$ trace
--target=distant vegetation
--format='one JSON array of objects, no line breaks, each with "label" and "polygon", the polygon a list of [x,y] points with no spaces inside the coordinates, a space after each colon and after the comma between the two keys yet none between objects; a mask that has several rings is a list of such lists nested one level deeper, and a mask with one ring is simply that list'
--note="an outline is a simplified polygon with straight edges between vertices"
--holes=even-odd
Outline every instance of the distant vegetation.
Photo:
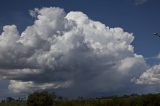
[{"label": "distant vegetation", "polygon": [[34,92],[34,93],[29,95],[27,101],[27,106],[52,106],[54,102],[55,96],[53,96],[53,95],[49,93],[44,91],[45,92]]},{"label": "distant vegetation", "polygon": [[0,106],[160,106],[160,94],[156,94],[140,95],[135,94],[131,95],[128,96],[128,95],[117,97],[118,96],[106,97],[87,99],[83,99],[82,97],[77,99],[70,100],[64,99],[61,97],[56,96],[54,93],[42,92],[35,92],[31,94],[30,94],[26,100],[21,98],[17,99],[17,100],[11,97],[6,98],[6,99],[1,101]]}]

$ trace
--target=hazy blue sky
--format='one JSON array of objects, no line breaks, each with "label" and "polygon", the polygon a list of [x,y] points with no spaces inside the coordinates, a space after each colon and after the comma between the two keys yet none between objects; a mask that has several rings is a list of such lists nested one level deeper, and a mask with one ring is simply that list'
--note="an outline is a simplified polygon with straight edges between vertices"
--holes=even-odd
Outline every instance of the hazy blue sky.
[{"label": "hazy blue sky", "polygon": [[[0,3],[0,32],[2,32],[3,26],[8,25],[16,25],[20,33],[24,31],[26,27],[34,24],[35,18],[30,16],[29,11],[30,10],[34,10],[34,8],[51,7],[58,7],[63,8],[66,13],[70,12],[71,11],[80,11],[87,15],[90,19],[95,21],[99,21],[107,26],[111,28],[117,27],[121,27],[124,31],[131,33],[132,33],[135,38],[133,42],[131,43],[134,47],[135,53],[144,56],[144,61],[145,59],[148,66],[151,66],[157,64],[159,64],[159,60],[154,58],[154,59],[149,57],[154,57],[158,55],[160,52],[160,37],[153,36],[153,33],[158,32],[160,33],[160,0],[1,0]],[[0,83],[0,92],[3,91],[4,93],[0,94],[1,98],[5,96],[6,96],[7,89],[8,85],[9,82],[5,80],[1,80]],[[3,69],[3,63],[2,65],[0,61],[0,68]],[[6,63],[7,65],[10,63]],[[82,65],[82,67],[86,67],[84,66]],[[156,89],[158,89],[157,86]],[[19,66],[18,64],[17,67]],[[17,95],[19,94],[14,94]]]}]

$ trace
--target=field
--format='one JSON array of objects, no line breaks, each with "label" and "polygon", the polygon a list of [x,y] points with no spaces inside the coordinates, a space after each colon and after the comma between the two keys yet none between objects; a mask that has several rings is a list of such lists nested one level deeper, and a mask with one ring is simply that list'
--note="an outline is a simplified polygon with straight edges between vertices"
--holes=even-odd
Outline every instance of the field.
[{"label": "field", "polygon": [[26,103],[27,102],[10,102],[6,103],[0,103],[0,106],[27,106]]}]

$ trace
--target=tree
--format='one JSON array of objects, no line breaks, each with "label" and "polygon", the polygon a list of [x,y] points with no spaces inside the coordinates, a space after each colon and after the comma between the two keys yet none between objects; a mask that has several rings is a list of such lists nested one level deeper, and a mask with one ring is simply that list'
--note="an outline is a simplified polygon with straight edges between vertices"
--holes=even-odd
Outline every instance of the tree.
[{"label": "tree", "polygon": [[41,92],[35,92],[29,95],[27,101],[27,106],[52,106],[53,104],[54,99],[51,93],[50,95],[48,92],[44,91]]},{"label": "tree", "polygon": [[11,102],[15,101],[15,99],[11,97],[7,97],[6,100],[6,102]]}]

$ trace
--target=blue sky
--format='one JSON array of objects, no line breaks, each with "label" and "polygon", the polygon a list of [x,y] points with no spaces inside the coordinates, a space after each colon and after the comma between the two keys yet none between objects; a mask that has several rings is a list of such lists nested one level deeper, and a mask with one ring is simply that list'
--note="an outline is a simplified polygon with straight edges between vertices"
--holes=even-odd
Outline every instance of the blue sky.
[{"label": "blue sky", "polygon": [[[53,7],[58,7],[63,8],[66,13],[70,12],[71,11],[80,11],[87,15],[90,19],[95,21],[99,21],[107,26],[111,28],[120,27],[125,31],[131,33],[132,33],[135,38],[133,42],[130,44],[134,46],[134,52],[139,55],[143,55],[144,57],[144,61],[146,58],[146,64],[151,67],[147,70],[152,70],[152,64],[153,65],[159,64],[159,60],[157,59],[151,58],[149,57],[154,57],[158,55],[160,52],[160,37],[153,36],[153,33],[158,32],[160,33],[160,14],[159,9],[160,11],[160,5],[159,7],[160,1],[158,0],[11,0],[1,0],[0,3],[0,32],[4,31],[3,30],[3,26],[8,25],[16,25],[20,33],[24,31],[28,25],[29,26],[30,26],[34,24],[35,18],[30,16],[29,11],[30,10],[34,10],[34,8]],[[10,78],[6,80],[1,80],[0,83],[2,86],[0,87],[0,91],[4,91],[4,94],[0,96],[0,98],[5,97],[7,94],[8,90],[7,89]],[[113,91],[111,92],[122,94],[123,94],[123,92],[121,93],[122,89],[121,87],[120,90],[115,92]],[[56,90],[62,94],[66,90],[62,91]],[[1,65],[1,59],[0,61],[0,69],[4,67],[2,66]],[[138,86],[131,85],[134,89]],[[85,68],[86,70],[86,66],[82,65],[81,67]],[[131,84],[127,82],[124,83],[127,85]],[[22,68],[18,64],[16,67]],[[146,91],[150,91],[150,86]],[[8,64],[5,66],[10,66],[9,63],[5,63]],[[70,70],[64,66],[66,70]],[[91,92],[91,94],[95,94],[95,92]],[[159,88],[155,87],[156,91]],[[23,80],[26,81],[25,77]],[[68,94],[66,93],[65,97]],[[19,95],[17,94],[12,94],[15,95]],[[7,57],[7,59],[9,58],[11,57]],[[51,70],[49,69],[47,68],[47,70]],[[49,74],[45,74],[46,76]],[[102,92],[100,94],[104,92],[102,90]],[[71,92],[70,90],[67,91]],[[138,90],[133,90],[136,91]],[[109,91],[104,91],[107,92]],[[129,92],[131,91],[126,91]]]}]

